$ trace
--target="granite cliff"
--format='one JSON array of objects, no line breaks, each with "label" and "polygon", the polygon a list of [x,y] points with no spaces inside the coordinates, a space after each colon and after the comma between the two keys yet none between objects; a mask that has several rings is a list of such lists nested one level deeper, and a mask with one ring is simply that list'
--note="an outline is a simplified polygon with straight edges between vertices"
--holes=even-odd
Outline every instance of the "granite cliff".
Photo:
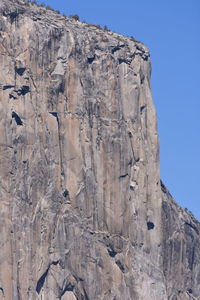
[{"label": "granite cliff", "polygon": [[0,0],[0,171],[0,300],[55,300],[143,300],[184,300],[200,299],[200,225],[192,215],[177,205],[160,179],[159,168],[159,148],[155,112],[150,91],[150,62],[148,49],[141,43],[115,33],[103,31],[96,27],[63,17],[52,11],[23,1]]}]

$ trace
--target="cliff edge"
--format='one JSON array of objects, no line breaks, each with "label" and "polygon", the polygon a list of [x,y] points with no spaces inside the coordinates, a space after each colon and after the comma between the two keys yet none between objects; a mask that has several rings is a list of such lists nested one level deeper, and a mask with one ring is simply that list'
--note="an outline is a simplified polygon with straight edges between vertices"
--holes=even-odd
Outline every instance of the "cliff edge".
[{"label": "cliff edge", "polygon": [[159,167],[159,148],[155,113],[150,88],[150,66],[149,51],[143,44],[112,32],[107,32],[93,26],[63,17],[53,11],[22,1],[0,0],[0,195],[0,300],[42,299],[79,300],[159,300],[187,300],[198,299],[200,292],[200,225],[192,215],[178,206],[160,180]]}]

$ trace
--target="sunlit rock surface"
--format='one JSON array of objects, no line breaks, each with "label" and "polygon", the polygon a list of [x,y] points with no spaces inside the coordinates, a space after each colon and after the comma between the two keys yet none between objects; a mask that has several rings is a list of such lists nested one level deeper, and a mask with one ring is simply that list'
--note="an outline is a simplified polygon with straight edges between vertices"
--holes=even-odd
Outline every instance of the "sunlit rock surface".
[{"label": "sunlit rock surface", "polygon": [[117,34],[65,18],[49,10],[27,3],[8,0],[0,0],[0,217],[0,299],[13,300],[55,300],[143,300],[174,300],[197,299],[200,294],[200,244],[199,239],[200,225],[192,216],[176,204],[165,187],[160,181],[159,168],[159,150],[155,111],[152,101],[150,86],[150,63],[148,50],[143,44]]}]

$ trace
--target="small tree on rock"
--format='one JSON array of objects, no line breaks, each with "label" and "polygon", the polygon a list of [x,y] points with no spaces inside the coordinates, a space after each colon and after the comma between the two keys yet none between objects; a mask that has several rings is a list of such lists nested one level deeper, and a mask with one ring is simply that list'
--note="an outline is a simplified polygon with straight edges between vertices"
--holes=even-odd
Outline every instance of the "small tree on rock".
[{"label": "small tree on rock", "polygon": [[70,15],[70,18],[75,19],[73,20],[79,21],[80,19],[78,15],[76,14],[74,15]]}]

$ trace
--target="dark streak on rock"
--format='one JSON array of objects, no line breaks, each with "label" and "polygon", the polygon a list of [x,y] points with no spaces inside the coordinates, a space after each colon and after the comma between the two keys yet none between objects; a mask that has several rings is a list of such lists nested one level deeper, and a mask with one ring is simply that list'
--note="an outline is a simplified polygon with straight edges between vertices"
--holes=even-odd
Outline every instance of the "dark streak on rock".
[{"label": "dark streak on rock", "polygon": [[90,65],[95,59],[95,55],[92,57],[88,57],[87,60]]},{"label": "dark streak on rock", "polygon": [[168,194],[171,198],[172,196],[164,184],[162,180],[160,180],[161,189],[163,193]]},{"label": "dark streak on rock", "polygon": [[121,176],[120,174],[119,179],[124,178],[128,176],[128,173],[122,175]]},{"label": "dark streak on rock", "polygon": [[36,288],[36,292],[39,294],[44,284],[50,268],[52,264],[53,265],[57,265],[61,262],[58,260],[56,261],[52,261],[49,265],[47,269],[42,275],[37,282]]},{"label": "dark streak on rock", "polygon": [[3,90],[5,90],[9,89],[14,88],[14,85],[5,85],[4,87],[3,85]]},{"label": "dark streak on rock", "polygon": [[16,100],[18,98],[13,95],[14,94],[9,94],[9,99],[13,99]]},{"label": "dark streak on rock", "polygon": [[56,112],[49,112],[50,114],[56,118],[58,117],[58,113]]},{"label": "dark streak on rock", "polygon": [[133,136],[131,132],[130,131],[128,132],[129,138],[130,138],[134,137]]},{"label": "dark streak on rock", "polygon": [[107,250],[109,255],[112,257],[115,257],[117,253],[112,247],[111,245]]},{"label": "dark streak on rock", "polygon": [[55,117],[57,122],[58,128],[59,130],[59,122],[58,113],[56,112],[49,112],[51,115]]},{"label": "dark streak on rock", "polygon": [[62,291],[60,296],[62,297],[67,291],[71,291],[71,293],[74,289],[74,285],[70,284],[72,283],[67,283],[63,290],[64,291]]},{"label": "dark streak on rock", "polygon": [[10,18],[11,25],[17,18],[18,16],[18,14],[15,10],[14,12],[11,12],[7,14],[5,12],[3,15]]},{"label": "dark streak on rock", "polygon": [[185,222],[185,225],[189,226],[191,228],[199,235],[199,232],[197,228],[195,228],[197,227],[192,224],[187,222]]},{"label": "dark streak on rock", "polygon": [[61,262],[58,260],[56,261],[52,261],[51,265],[57,265]]},{"label": "dark streak on rock", "polygon": [[15,67],[15,71],[18,75],[22,76],[24,73],[26,69],[27,68],[23,67],[19,68]]},{"label": "dark streak on rock", "polygon": [[119,64],[124,63],[129,65],[130,63],[127,59],[123,58],[119,58],[118,60]]},{"label": "dark streak on rock", "polygon": [[69,195],[69,191],[66,189],[63,193],[63,197],[65,197],[65,198]]},{"label": "dark streak on rock", "polygon": [[46,278],[48,274],[49,268],[48,266],[48,268],[39,279],[36,286],[36,292],[39,294],[44,284]]},{"label": "dark streak on rock", "polygon": [[155,226],[153,222],[148,221],[147,223],[147,227],[149,231],[150,230],[154,229]]},{"label": "dark streak on rock", "polygon": [[116,263],[120,270],[124,273],[125,272],[125,268],[121,261],[119,260],[117,260]]},{"label": "dark streak on rock", "polygon": [[118,51],[122,49],[121,48],[125,47],[125,45],[122,45],[118,46],[114,46],[111,51],[112,53],[113,54]]},{"label": "dark streak on rock", "polygon": [[17,113],[13,112],[12,113],[12,118],[14,118],[16,122],[17,125],[22,126],[23,124],[22,120],[21,119],[18,115]]},{"label": "dark streak on rock", "polygon": [[144,105],[140,107],[140,112],[141,114],[146,107],[146,105]]},{"label": "dark streak on rock", "polygon": [[24,96],[25,95],[30,92],[30,87],[25,85],[21,87],[17,92],[19,96],[22,95]]}]

